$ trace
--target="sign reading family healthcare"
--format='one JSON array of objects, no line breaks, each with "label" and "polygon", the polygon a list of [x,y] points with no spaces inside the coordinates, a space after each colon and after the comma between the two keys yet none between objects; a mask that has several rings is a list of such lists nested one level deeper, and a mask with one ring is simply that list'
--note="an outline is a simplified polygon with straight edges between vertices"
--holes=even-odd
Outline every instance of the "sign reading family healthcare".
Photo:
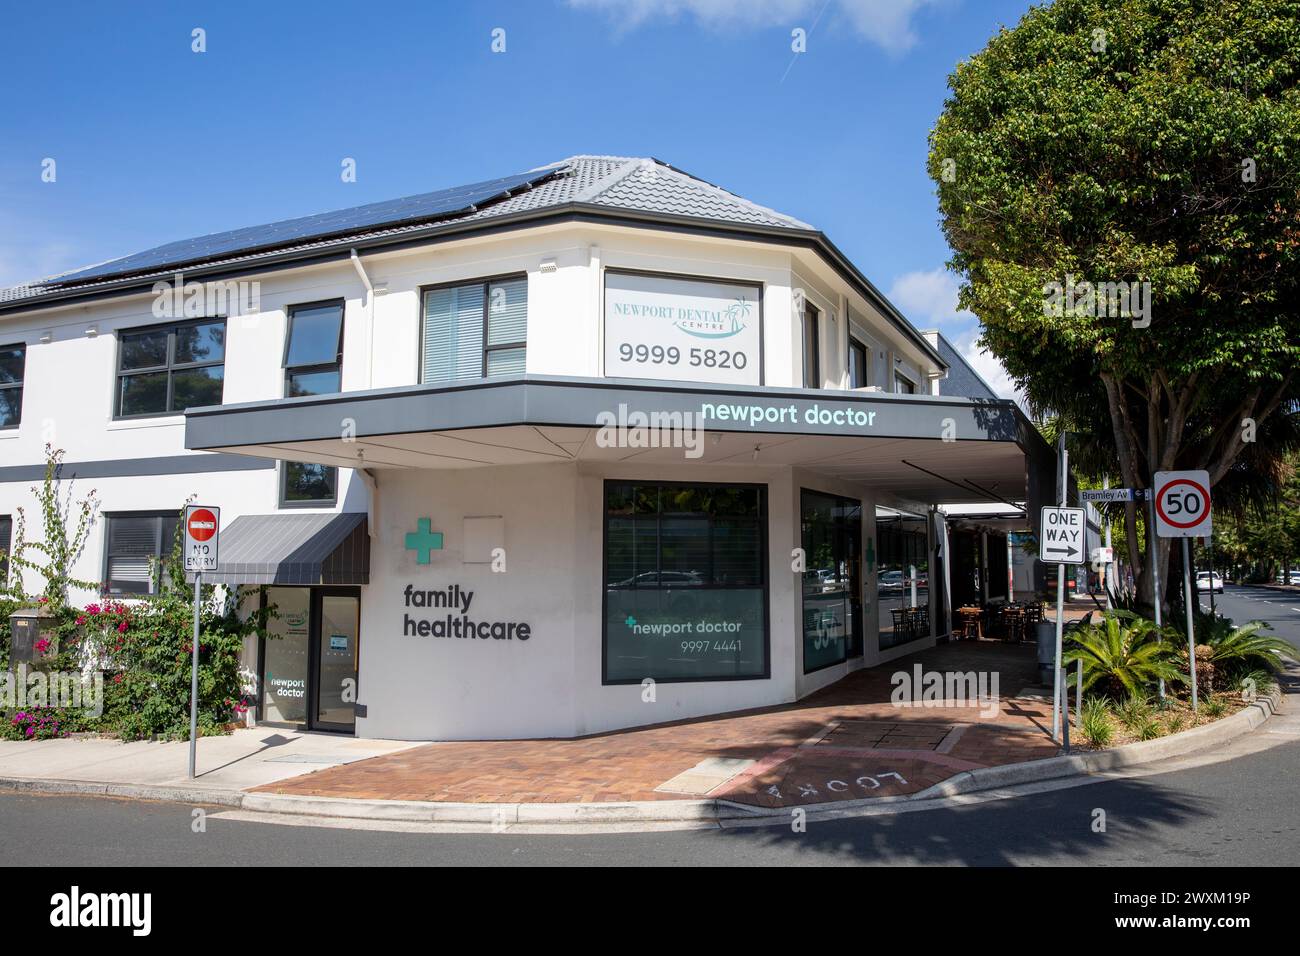
[{"label": "sign reading family healthcare", "polygon": [[611,271],[605,273],[605,376],[751,385],[761,385],[761,286],[757,285]]}]

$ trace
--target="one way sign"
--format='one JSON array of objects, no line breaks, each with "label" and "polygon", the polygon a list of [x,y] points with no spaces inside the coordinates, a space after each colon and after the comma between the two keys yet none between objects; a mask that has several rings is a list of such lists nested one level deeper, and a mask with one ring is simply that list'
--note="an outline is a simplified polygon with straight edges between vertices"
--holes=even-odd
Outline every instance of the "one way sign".
[{"label": "one way sign", "polygon": [[1083,508],[1056,507],[1046,506],[1041,509],[1040,540],[1039,559],[1047,563],[1082,564],[1086,562],[1085,549],[1085,513]]}]

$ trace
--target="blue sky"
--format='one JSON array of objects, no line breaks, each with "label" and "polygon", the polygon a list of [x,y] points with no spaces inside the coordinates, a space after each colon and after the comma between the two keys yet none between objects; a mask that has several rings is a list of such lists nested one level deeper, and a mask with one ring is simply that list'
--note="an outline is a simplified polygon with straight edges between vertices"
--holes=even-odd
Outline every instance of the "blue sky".
[{"label": "blue sky", "polygon": [[[53,2],[7,6],[0,25],[0,287],[134,252],[163,242],[515,173],[580,152],[652,156],[820,227],[922,328],[940,326],[1002,391],[997,364],[973,353],[974,318],[954,313],[956,280],[942,270],[949,253],[938,226],[934,191],[924,169],[927,134],[941,109],[948,75],[958,61],[980,50],[997,28],[1016,24],[1028,0],[520,0],[516,2],[191,2]],[[807,30],[807,53],[791,53],[791,30]],[[341,181],[343,158],[356,159],[357,182]],[[193,29],[206,30],[206,53],[191,51]],[[505,53],[492,53],[492,30],[505,30]],[[41,181],[45,159],[55,160],[55,182]]]}]

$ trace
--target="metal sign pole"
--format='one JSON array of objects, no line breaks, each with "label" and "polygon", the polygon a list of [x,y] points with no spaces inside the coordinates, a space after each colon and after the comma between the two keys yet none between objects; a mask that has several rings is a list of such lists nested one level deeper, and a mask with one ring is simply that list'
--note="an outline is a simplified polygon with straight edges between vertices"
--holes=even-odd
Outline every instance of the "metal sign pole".
[{"label": "metal sign pole", "polygon": [[1186,615],[1191,686],[1191,699],[1193,711],[1197,713],[1198,705],[1197,678],[1196,670],[1192,583],[1190,567],[1190,552],[1189,541],[1188,537],[1182,537],[1182,546]]},{"label": "metal sign pole", "polygon": [[1206,540],[1209,560],[1210,578],[1210,608],[1212,618],[1216,613],[1214,580],[1216,573],[1215,568],[1212,536]]},{"label": "metal sign pole", "polygon": [[[1064,593],[1065,589],[1065,572],[1066,564],[1058,562],[1054,674],[1053,725],[1053,741],[1062,742],[1062,713],[1063,695],[1067,693],[1062,673]],[[1066,507],[1068,495],[1068,451],[1065,446],[1064,431],[1060,438],[1059,504]]]},{"label": "metal sign pole", "polygon": [[1064,583],[1065,564],[1058,565],[1058,581],[1056,611],[1055,650],[1055,686],[1053,716],[1053,740],[1060,742],[1062,738],[1062,720],[1061,709],[1062,695],[1067,692],[1063,685],[1061,663],[1063,639]]},{"label": "metal sign pole", "polygon": [[189,769],[189,776],[192,780],[196,775],[197,712],[199,660],[200,619],[202,572],[195,572],[194,588],[194,601],[190,714]]},{"label": "metal sign pole", "polygon": [[[1156,532],[1155,509],[1155,487],[1154,482],[1147,494],[1148,506],[1147,536],[1150,550],[1151,571],[1152,575],[1154,592],[1154,616],[1157,632],[1162,628],[1161,594],[1161,579],[1158,560],[1158,540]],[[1164,679],[1160,678],[1158,684],[1158,693],[1161,700],[1165,698],[1165,684]]]}]

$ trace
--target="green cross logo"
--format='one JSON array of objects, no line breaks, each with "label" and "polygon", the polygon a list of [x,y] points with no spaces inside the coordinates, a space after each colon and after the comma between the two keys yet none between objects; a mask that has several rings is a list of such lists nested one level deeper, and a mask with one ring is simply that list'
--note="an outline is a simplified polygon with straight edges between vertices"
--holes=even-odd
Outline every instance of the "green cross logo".
[{"label": "green cross logo", "polygon": [[405,533],[405,549],[416,551],[417,564],[426,565],[430,563],[432,550],[441,550],[443,546],[443,533],[431,531],[431,518],[419,518],[417,524],[417,531]]}]

